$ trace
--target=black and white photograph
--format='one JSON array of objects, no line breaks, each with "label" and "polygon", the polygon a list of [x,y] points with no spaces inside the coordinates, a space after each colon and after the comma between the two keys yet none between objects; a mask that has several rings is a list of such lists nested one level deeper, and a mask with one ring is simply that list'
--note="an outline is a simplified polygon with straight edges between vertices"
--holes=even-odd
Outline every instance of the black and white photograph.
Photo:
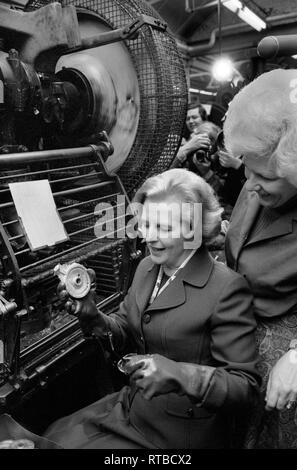
[{"label": "black and white photograph", "polygon": [[198,465],[204,450],[244,452],[247,458],[259,450],[297,450],[297,1],[287,0],[0,0],[0,450],[96,450],[97,465],[134,468],[139,466]]}]

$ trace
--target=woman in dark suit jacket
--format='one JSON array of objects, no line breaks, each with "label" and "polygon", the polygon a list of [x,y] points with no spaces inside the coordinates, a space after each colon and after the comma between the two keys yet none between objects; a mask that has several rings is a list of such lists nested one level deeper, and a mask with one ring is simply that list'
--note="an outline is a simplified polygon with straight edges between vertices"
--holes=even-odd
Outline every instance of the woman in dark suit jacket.
[{"label": "woman in dark suit jacket", "polygon": [[[67,448],[190,448],[221,448],[230,446],[230,429],[234,416],[254,403],[258,387],[258,375],[255,368],[256,358],[254,334],[255,324],[252,309],[252,297],[246,281],[221,263],[214,261],[208,253],[206,246],[220,230],[221,210],[210,186],[199,176],[182,169],[174,169],[149,179],[136,194],[135,200],[139,205],[139,225],[151,255],[139,264],[131,287],[117,313],[107,316],[97,311],[92,295],[78,305],[80,324],[86,333],[92,332],[102,339],[112,334],[114,346],[119,353],[136,352],[134,364],[129,367],[130,385],[53,424],[46,433],[47,437]],[[196,203],[202,211],[202,222],[195,208]]]},{"label": "woman in dark suit jacket", "polygon": [[254,296],[254,304],[257,321],[257,341],[261,359],[260,368],[263,379],[261,407],[255,411],[246,442],[246,447],[273,448],[297,448],[296,408],[297,398],[297,199],[297,125],[296,70],[275,70],[262,75],[241,90],[230,104],[224,126],[225,143],[228,150],[235,154],[243,155],[247,180],[232,214],[226,240],[226,257],[228,266],[240,273],[247,279]]}]

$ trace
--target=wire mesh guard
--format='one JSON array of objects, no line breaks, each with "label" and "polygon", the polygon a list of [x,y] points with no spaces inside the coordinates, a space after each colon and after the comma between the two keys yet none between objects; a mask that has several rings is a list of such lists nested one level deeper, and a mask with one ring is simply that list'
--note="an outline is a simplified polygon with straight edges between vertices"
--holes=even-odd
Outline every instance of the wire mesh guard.
[{"label": "wire mesh guard", "polygon": [[[130,197],[139,186],[148,176],[167,170],[178,148],[186,115],[187,99],[187,88],[184,67],[172,34],[168,31],[164,32],[154,29],[150,26],[144,26],[136,39],[124,41],[130,54],[137,74],[140,93],[140,115],[136,138],[129,154],[118,173]],[[125,27],[142,13],[159,19],[158,13],[141,0],[63,0],[62,4],[67,5],[71,4],[97,14],[99,18],[113,29]],[[27,4],[27,10],[33,10],[50,2],[46,0],[33,0]]]}]

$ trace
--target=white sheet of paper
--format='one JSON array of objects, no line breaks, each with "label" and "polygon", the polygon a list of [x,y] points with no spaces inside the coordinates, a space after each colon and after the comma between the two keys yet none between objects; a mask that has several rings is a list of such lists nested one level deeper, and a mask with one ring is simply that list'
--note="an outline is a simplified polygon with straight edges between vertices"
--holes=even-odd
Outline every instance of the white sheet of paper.
[{"label": "white sheet of paper", "polygon": [[48,246],[52,246],[58,243],[68,240],[69,238],[56,207],[50,185],[48,180],[39,180],[37,181],[32,181],[12,183],[9,186],[15,206],[17,212],[22,226],[30,247],[32,251]]}]

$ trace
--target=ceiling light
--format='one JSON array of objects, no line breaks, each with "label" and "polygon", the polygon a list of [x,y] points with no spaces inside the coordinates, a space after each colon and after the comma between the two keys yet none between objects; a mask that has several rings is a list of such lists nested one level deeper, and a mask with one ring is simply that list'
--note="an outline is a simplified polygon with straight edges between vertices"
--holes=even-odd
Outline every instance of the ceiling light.
[{"label": "ceiling light", "polygon": [[231,60],[226,57],[222,57],[220,58],[214,62],[212,69],[212,74],[215,79],[222,82],[231,80],[233,78],[234,70],[233,64]]},{"label": "ceiling light", "polygon": [[266,28],[267,26],[265,22],[257,15],[253,12],[247,7],[239,0],[224,0],[222,4],[227,8],[234,13],[236,13],[240,19],[241,19],[258,31],[262,31],[261,30]]},{"label": "ceiling light", "polygon": [[212,96],[216,95],[216,93],[204,90],[202,90],[194,88],[189,88],[189,92],[191,93],[195,93],[200,94]]}]

